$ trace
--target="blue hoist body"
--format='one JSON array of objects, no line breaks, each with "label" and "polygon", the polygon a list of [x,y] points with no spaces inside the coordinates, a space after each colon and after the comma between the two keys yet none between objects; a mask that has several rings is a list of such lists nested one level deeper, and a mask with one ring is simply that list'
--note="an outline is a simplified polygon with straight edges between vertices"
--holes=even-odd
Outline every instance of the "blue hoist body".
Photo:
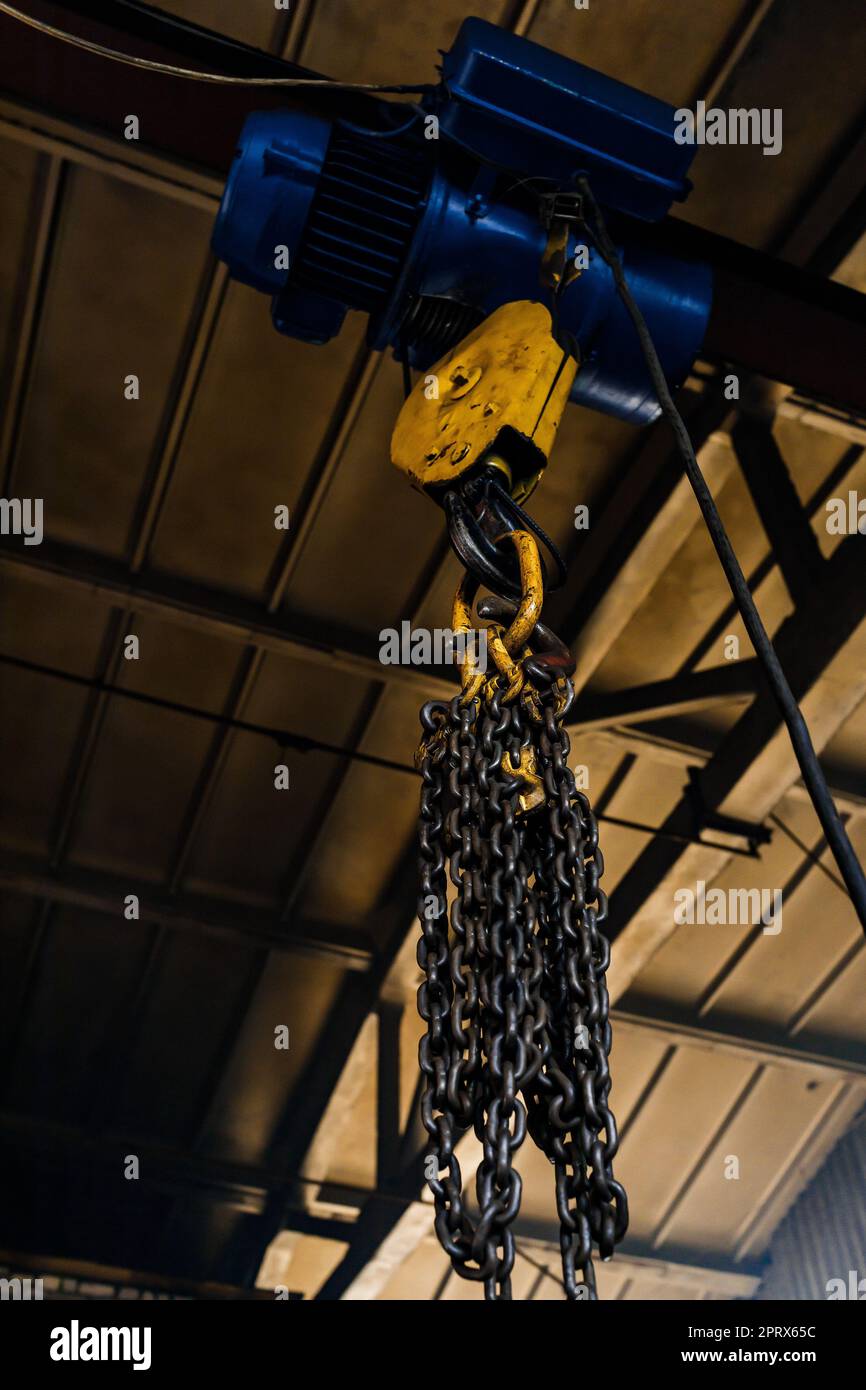
[{"label": "blue hoist body", "polygon": [[[632,292],[641,307],[671,386],[682,384],[703,342],[712,296],[711,267],[666,254],[642,239],[642,224],[663,219],[673,202],[687,197],[693,146],[676,142],[673,107],[480,19],[469,18],[441,62],[441,82],[417,104],[381,101],[381,129],[287,110],[253,114],[244,126],[215,227],[212,246],[233,277],[273,297],[273,321],[280,333],[323,344],[338,334],[348,308],[369,313],[368,341],[423,371],[498,307],[513,300],[547,300],[539,274],[550,236],[542,211],[571,190],[578,175],[586,175],[614,235]],[[583,269],[560,294],[560,324],[579,344],[581,363],[570,399],[636,424],[651,421],[659,411],[635,333],[616,292],[609,269],[590,244]],[[567,253],[576,257],[585,241],[575,223]]]}]

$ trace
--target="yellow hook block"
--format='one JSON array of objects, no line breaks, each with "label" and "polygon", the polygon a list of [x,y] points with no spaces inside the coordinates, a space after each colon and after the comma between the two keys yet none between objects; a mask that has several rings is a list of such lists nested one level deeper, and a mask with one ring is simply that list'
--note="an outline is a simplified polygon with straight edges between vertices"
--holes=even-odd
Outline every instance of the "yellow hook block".
[{"label": "yellow hook block", "polygon": [[577,369],[577,362],[554,340],[550,311],[541,303],[523,300],[501,306],[417,381],[398,416],[391,443],[392,462],[421,490],[435,494],[481,464],[494,464],[504,472],[509,492],[520,503],[532,492],[547,463]]}]

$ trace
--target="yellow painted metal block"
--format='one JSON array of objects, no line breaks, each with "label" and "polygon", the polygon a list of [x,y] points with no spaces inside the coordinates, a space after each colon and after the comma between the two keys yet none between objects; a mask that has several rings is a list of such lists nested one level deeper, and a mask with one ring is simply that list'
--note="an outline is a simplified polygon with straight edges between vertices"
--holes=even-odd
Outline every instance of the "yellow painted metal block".
[{"label": "yellow painted metal block", "polygon": [[530,494],[548,460],[578,365],[553,338],[550,311],[540,303],[518,300],[495,311],[418,381],[399,414],[392,439],[391,460],[420,490],[438,492],[483,462],[494,462],[505,470],[512,495],[520,502]]}]

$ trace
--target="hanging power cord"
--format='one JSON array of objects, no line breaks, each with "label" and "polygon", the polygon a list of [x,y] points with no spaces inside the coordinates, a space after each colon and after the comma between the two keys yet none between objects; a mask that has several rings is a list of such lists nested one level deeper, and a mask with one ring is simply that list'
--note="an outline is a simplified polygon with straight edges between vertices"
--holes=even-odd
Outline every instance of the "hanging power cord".
[{"label": "hanging power cord", "polygon": [[693,449],[687,428],[673,401],[657,352],[642,314],[629,289],[618,254],[587,180],[581,176],[576,182],[584,201],[584,223],[597,249],[611,271],[618,293],[634,325],[661,410],[672,429],[686,472],[747,631],[783,717],[809,795],[865,933],[866,931],[866,878],[829,791],[806,724],[757,609],[751,593]]},{"label": "hanging power cord", "polygon": [[62,42],[115,62],[179,78],[195,80],[208,83],[270,87],[309,88],[326,88],[332,90],[378,92],[396,94],[414,94],[428,91],[431,84],[399,85],[350,83],[323,78],[269,77],[255,77],[217,73],[182,67],[122,52],[58,28],[27,14],[0,0],[0,12],[23,24]]}]

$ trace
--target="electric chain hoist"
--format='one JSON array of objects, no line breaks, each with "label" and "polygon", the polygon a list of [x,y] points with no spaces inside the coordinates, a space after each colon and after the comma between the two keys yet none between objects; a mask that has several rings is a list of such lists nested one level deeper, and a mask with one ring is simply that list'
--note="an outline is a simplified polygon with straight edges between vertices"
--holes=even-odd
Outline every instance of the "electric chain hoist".
[{"label": "electric chain hoist", "polygon": [[[570,1300],[596,1297],[592,1252],[609,1259],[628,1226],[627,1197],[612,1172],[619,1137],[610,1107],[607,908],[596,820],[568,765],[572,654],[539,620],[547,575],[538,542],[550,552],[554,583],[564,576],[559,554],[523,508],[548,461],[564,409],[570,400],[639,424],[666,414],[740,610],[788,725],[806,782],[862,919],[866,922],[866,883],[825,786],[811,745],[670,396],[693,365],[707,327],[714,279],[708,265],[666,254],[641,231],[686,195],[693,147],[676,140],[673,107],[477,19],[467,19],[442,63],[440,83],[417,104],[380,103],[376,128],[284,110],[253,115],[244,126],[212,240],[233,276],[271,295],[277,330],[320,344],[337,334],[349,307],[369,314],[369,346],[392,349],[403,365],[408,394],[392,435],[392,461],[444,511],[452,545],[467,570],[454,602],[453,635],[482,637],[481,646],[466,645],[459,690],[450,701],[431,701],[422,709],[419,940],[423,1121],[429,1137],[425,1175],[434,1199],[436,1232],[459,1276],[482,1282],[488,1299],[509,1298],[522,1184],[513,1159],[528,1132],[553,1164],[564,1286]],[[465,1201],[456,1145],[472,1130],[481,1146],[473,1210]],[[489,594],[472,607],[482,583]]]},{"label": "electric chain hoist", "polygon": [[[483,21],[467,18],[441,64],[441,82],[417,103],[378,100],[376,127],[284,109],[251,114],[243,127],[213,234],[213,246],[233,277],[272,296],[272,319],[278,331],[312,343],[326,343],[339,332],[349,308],[369,315],[368,344],[424,372],[502,304],[540,300],[539,269],[551,256],[551,222],[556,220],[560,241],[577,204],[575,176],[585,174],[610,226],[671,386],[684,381],[702,344],[710,312],[713,276],[709,265],[660,250],[646,230],[688,194],[693,146],[676,142],[674,107]],[[570,390],[570,400],[636,423],[647,423],[660,413],[656,393],[608,264],[571,222],[572,240],[585,243],[584,269],[560,293],[558,311],[562,332],[581,347],[582,367]]]},{"label": "electric chain hoist", "polygon": [[[454,601],[453,636],[482,632],[492,670],[470,655],[453,701],[427,703],[416,762],[421,774],[420,1010],[428,1028],[420,1046],[428,1170],[440,1240],[461,1277],[482,1281],[488,1298],[509,1298],[521,1180],[512,1160],[528,1131],[553,1164],[566,1294],[571,1299],[595,1298],[592,1251],[608,1259],[627,1228],[627,1198],[611,1172],[618,1136],[609,1104],[606,908],[597,825],[567,763],[572,657],[540,620],[546,571],[536,543],[547,539],[523,509],[547,463],[565,407],[571,399],[641,423],[659,411],[652,384],[608,267],[586,231],[576,176],[589,175],[609,213],[621,214],[620,246],[673,383],[685,377],[701,342],[710,304],[710,271],[642,246],[637,219],[659,219],[685,192],[691,151],[674,143],[672,108],[479,20],[467,20],[443,62],[441,86],[416,108],[383,107],[379,131],[285,111],[252,116],[245,126],[214,234],[214,246],[236,277],[272,294],[277,329],[319,343],[334,336],[350,306],[370,314],[368,341],[419,372],[392,432],[392,462],[445,511],[450,539],[467,572]],[[455,1145],[472,1129],[481,1145],[474,1215],[466,1206]],[[482,582],[492,595],[471,607]],[[557,579],[562,563],[548,542]]]}]

